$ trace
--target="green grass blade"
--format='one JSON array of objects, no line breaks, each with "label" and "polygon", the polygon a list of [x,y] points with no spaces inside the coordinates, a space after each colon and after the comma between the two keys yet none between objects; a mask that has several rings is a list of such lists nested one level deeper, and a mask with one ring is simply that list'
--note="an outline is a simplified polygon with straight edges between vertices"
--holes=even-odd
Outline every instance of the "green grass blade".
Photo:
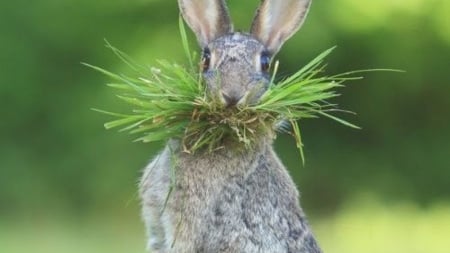
[{"label": "green grass blade", "polygon": [[186,57],[187,57],[190,68],[190,69],[194,69],[194,65],[193,60],[189,46],[189,44],[185,27],[183,19],[181,15],[179,17],[179,27],[182,44]]},{"label": "green grass blade", "polygon": [[323,111],[317,111],[317,113],[331,119],[340,123],[346,126],[356,129],[361,129],[361,128],[349,122],[337,117]]},{"label": "green grass blade", "polygon": [[305,163],[305,156],[303,150],[303,145],[300,128],[298,122],[295,120],[290,120],[291,125],[293,129],[293,133],[296,143],[296,145],[299,151],[301,159],[303,166]]}]

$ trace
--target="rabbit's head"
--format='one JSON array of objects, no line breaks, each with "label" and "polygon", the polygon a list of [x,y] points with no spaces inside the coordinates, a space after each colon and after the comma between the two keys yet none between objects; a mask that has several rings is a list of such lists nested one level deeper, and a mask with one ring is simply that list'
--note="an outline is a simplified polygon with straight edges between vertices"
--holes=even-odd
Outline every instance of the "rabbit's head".
[{"label": "rabbit's head", "polygon": [[257,11],[249,33],[234,32],[230,17],[224,0],[178,0],[179,5],[182,15],[189,26],[194,32],[203,51],[201,63],[204,79],[209,90],[222,103],[228,107],[245,104],[251,104],[257,102],[267,89],[269,82],[269,68],[272,58],[278,51],[284,42],[289,38],[300,28],[307,14],[311,0],[263,0]]}]

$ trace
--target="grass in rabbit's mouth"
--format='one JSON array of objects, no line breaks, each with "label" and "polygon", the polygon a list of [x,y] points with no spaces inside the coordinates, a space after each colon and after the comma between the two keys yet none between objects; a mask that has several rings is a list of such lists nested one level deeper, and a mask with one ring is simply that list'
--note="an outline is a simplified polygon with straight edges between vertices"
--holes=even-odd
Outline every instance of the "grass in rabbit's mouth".
[{"label": "grass in rabbit's mouth", "polygon": [[[182,43],[189,62],[188,67],[159,60],[158,68],[147,67],[136,63],[125,54],[108,43],[107,46],[137,74],[133,77],[113,73],[101,68],[87,64],[84,64],[107,75],[115,82],[107,84],[119,91],[119,98],[132,106],[131,113],[126,114],[116,113],[95,109],[95,110],[118,118],[104,125],[107,129],[120,127],[124,131],[139,135],[137,141],[150,142],[165,141],[171,138],[180,138],[184,152],[193,153],[201,150],[211,152],[225,147],[231,144],[233,148],[251,148],[261,136],[268,136],[275,139],[276,132],[284,132],[290,134],[294,137],[302,159],[304,161],[301,133],[299,125],[299,120],[321,116],[326,117],[353,128],[358,127],[330,113],[341,112],[335,104],[326,101],[339,95],[334,89],[342,86],[342,82],[361,78],[352,76],[360,71],[351,72],[330,76],[320,76],[324,67],[323,61],[331,52],[333,48],[325,51],[292,75],[275,83],[273,77],[267,91],[257,104],[230,108],[225,108],[206,90],[197,66],[194,62],[195,58],[190,52],[183,23],[180,19],[180,27]],[[274,77],[278,67],[277,61],[273,66]]]}]

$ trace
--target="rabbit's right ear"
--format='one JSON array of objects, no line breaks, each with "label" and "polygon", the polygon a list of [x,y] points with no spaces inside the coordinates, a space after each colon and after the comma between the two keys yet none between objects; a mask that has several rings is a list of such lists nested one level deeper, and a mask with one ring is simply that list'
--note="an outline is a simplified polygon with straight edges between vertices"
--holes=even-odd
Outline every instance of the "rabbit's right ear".
[{"label": "rabbit's right ear", "polygon": [[224,0],[178,0],[179,8],[184,19],[196,35],[200,45],[203,48],[210,42],[220,36],[229,33],[233,31],[231,20]]},{"label": "rabbit's right ear", "polygon": [[260,40],[265,45],[269,52],[273,55],[280,49],[284,42],[288,39],[300,28],[303,23],[310,6],[312,0],[263,0],[255,16],[251,29],[251,34]]}]

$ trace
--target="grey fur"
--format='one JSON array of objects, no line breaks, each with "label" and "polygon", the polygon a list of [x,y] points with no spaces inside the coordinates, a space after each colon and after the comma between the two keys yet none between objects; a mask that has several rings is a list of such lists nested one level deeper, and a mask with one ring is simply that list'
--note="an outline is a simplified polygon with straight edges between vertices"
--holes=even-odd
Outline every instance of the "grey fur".
[{"label": "grey fur", "polygon": [[236,104],[253,103],[264,93],[267,88],[268,82],[268,74],[263,72],[260,67],[260,56],[265,49],[264,45],[254,38],[247,34],[236,32],[236,33],[224,35],[209,43],[208,47],[211,53],[210,68],[204,71],[203,75],[210,92],[216,93],[216,97],[226,103],[225,97],[235,101]]},{"label": "grey fur", "polygon": [[[179,140],[171,140],[164,149],[146,168],[140,183],[140,193],[143,209],[143,216],[148,232],[148,248],[151,252],[168,253],[207,253],[211,252],[232,253],[256,252],[265,253],[283,252],[288,253],[321,253],[309,227],[299,203],[299,194],[294,183],[272,148],[272,138],[267,136],[260,138],[252,150],[238,150],[230,144],[223,149],[209,153],[200,151],[194,154],[183,153]],[[210,67],[204,71],[204,76],[209,89],[226,105],[232,106],[228,97],[232,97],[240,104],[256,102],[267,88],[268,76],[260,67],[260,56],[267,48],[263,43],[248,34],[240,33],[227,33],[205,43],[211,52]],[[190,12],[187,2],[196,0],[179,0],[182,12]],[[223,13],[227,9],[220,5],[219,16],[229,16]],[[183,16],[196,17],[202,13],[184,13]],[[198,34],[200,27],[192,27],[192,21],[189,25]]]}]

